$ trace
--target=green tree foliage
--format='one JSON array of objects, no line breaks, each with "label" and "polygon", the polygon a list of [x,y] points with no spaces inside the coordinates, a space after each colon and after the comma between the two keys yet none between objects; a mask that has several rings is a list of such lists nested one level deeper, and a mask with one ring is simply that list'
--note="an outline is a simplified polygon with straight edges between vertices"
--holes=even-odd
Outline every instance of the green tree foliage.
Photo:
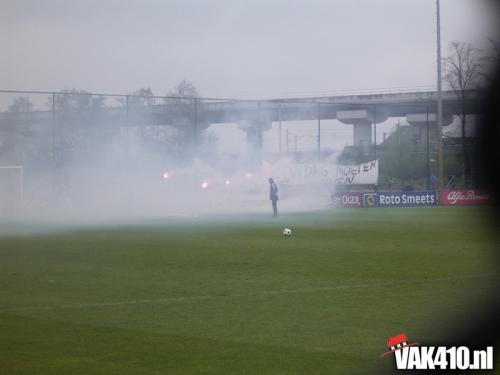
[{"label": "green tree foliage", "polygon": [[168,92],[165,101],[166,107],[169,112],[169,117],[172,121],[172,125],[178,130],[178,143],[180,146],[178,154],[184,159],[189,160],[193,155],[201,147],[202,141],[206,138],[201,136],[201,129],[198,120],[200,118],[199,113],[200,109],[198,103],[200,94],[192,82],[182,80],[172,91]]},{"label": "green tree foliage", "polygon": [[200,95],[194,84],[186,80],[182,80],[174,89],[166,94],[167,97],[174,98],[175,100],[182,99],[189,103],[195,98],[199,97]]},{"label": "green tree foliage", "polygon": [[25,144],[33,132],[32,131],[31,116],[30,115],[34,108],[33,104],[28,97],[21,96],[13,99],[12,103],[8,106],[6,114],[11,121],[11,125],[0,128],[0,154],[3,163],[10,164],[17,164],[24,165],[26,161],[27,148]]},{"label": "green tree foliage", "polygon": [[32,112],[34,108],[33,104],[28,97],[22,96],[20,97],[14,98],[14,99],[7,109],[7,112],[14,113],[27,113]]},{"label": "green tree foliage", "polygon": [[427,176],[426,144],[418,134],[418,128],[398,123],[394,131],[378,148],[378,152],[380,171],[379,184],[389,184],[393,182],[404,188],[407,184],[413,185],[417,185],[421,188],[425,188]]},{"label": "green tree foliage", "polygon": [[[75,112],[82,114],[89,114],[94,113],[105,107],[106,98],[101,95],[94,95],[84,90],[70,89],[72,90],[63,90],[55,96],[55,108],[56,112],[68,113]],[[52,99],[50,96],[49,100],[51,103]]]},{"label": "green tree foliage", "polygon": [[[176,156],[187,161],[194,153],[195,148],[202,149],[202,144],[206,144],[205,149],[214,151],[216,140],[213,135],[201,135],[201,127],[198,121],[200,108],[198,107],[199,93],[193,83],[183,80],[163,97],[155,97],[152,91],[149,87],[139,89],[128,95],[130,124],[134,127],[134,118],[139,123],[144,124],[145,118],[147,125],[138,127],[138,132],[142,142],[150,152],[172,156]],[[155,123],[157,116],[170,121],[167,125],[162,120]]]},{"label": "green tree foliage", "polygon": [[166,126],[162,123],[156,121],[156,114],[164,115],[165,107],[163,100],[159,100],[154,94],[150,87],[142,87],[129,94],[126,100],[121,100],[125,106],[128,99],[128,125],[136,130],[144,150],[152,154],[165,155],[170,155],[176,147],[177,143],[178,133],[176,129]]},{"label": "green tree foliage", "polygon": [[103,155],[108,152],[110,144],[119,131],[119,126],[115,123],[106,121],[105,114],[106,100],[104,96],[91,94],[87,91],[74,89],[64,90],[48,98],[48,108],[53,111],[53,122],[50,126],[50,133],[52,157],[52,168],[57,171],[56,184],[60,189],[66,184],[75,163],[92,165],[101,161]]},{"label": "green tree foliage", "polygon": [[[154,95],[150,87],[140,88],[128,95],[128,105],[132,107],[141,106],[150,106],[155,104],[156,102]],[[119,98],[123,102],[123,98]]]},{"label": "green tree foliage", "polygon": [[337,160],[338,164],[343,165],[354,165],[363,163],[368,161],[372,159],[372,157],[366,155],[366,154],[361,146],[346,146],[342,152]]}]

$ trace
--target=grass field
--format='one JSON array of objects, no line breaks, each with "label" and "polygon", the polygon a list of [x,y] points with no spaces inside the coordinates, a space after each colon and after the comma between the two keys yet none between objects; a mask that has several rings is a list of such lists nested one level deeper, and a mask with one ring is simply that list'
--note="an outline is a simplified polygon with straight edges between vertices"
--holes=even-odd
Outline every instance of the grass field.
[{"label": "grass field", "polygon": [[[0,235],[0,374],[338,374],[387,372],[394,366],[392,357],[379,358],[388,336],[405,332],[411,341],[434,343],[441,340],[479,304],[493,292],[491,286],[497,272],[494,251],[498,244],[483,207],[430,207],[422,208],[332,210],[318,213],[290,214],[275,220],[262,216],[168,219],[133,225],[65,230],[57,226],[47,233]],[[280,229],[287,226],[294,230],[293,238],[282,238]]]}]

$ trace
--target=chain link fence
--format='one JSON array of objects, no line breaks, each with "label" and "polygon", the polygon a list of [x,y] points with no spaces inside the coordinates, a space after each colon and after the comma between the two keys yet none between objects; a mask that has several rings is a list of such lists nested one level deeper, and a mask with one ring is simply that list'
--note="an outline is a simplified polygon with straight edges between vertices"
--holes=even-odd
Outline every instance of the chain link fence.
[{"label": "chain link fence", "polygon": [[[187,163],[194,157],[203,158],[215,154],[216,142],[206,130],[213,123],[237,123],[240,130],[246,132],[247,150],[241,150],[257,162],[265,158],[273,160],[286,156],[300,162],[326,162],[351,165],[379,159],[379,190],[434,190],[437,185],[437,135],[433,102],[393,104],[397,116],[389,115],[383,105],[375,103],[333,102],[321,98],[299,99],[239,100],[172,96],[99,94],[71,90],[60,92],[0,91],[0,166],[5,167],[23,167],[24,187],[28,196],[35,197],[53,194],[64,195],[66,186],[71,182],[74,165],[87,168],[102,167],[105,162],[111,171],[124,172],[129,168],[141,168],[144,152],[165,163]],[[459,137],[444,138],[444,185],[453,188],[478,184],[473,177],[463,175],[463,146]],[[308,132],[297,132],[293,127],[296,121],[308,124]],[[264,140],[275,143],[268,155],[262,155]],[[476,146],[474,138],[466,138],[469,154],[473,155]],[[266,139],[266,132],[273,129],[279,135],[271,139]],[[350,142],[334,143],[340,137],[350,137]],[[481,166],[474,162],[472,171],[478,175]],[[11,172],[2,174],[12,180]]]}]

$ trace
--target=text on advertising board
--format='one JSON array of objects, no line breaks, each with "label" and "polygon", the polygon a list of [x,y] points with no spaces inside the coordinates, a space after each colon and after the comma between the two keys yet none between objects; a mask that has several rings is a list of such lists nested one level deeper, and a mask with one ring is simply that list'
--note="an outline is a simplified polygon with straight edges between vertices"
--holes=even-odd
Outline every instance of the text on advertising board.
[{"label": "text on advertising board", "polygon": [[443,205],[472,205],[487,204],[490,198],[489,194],[477,189],[471,189],[467,190],[463,189],[452,190],[448,190],[444,189],[443,192]]},{"label": "text on advertising board", "polygon": [[394,207],[417,206],[431,206],[437,204],[437,197],[436,192],[380,192],[378,193],[364,193],[363,200],[364,206],[369,207]]},{"label": "text on advertising board", "polygon": [[332,204],[337,207],[362,207],[362,193],[346,192],[337,192],[332,194],[331,198],[332,200]]}]

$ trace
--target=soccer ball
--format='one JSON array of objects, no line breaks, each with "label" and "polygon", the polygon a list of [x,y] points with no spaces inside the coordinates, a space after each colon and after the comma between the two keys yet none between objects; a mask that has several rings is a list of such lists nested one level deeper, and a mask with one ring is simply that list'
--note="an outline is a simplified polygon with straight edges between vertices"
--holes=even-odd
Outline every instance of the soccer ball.
[{"label": "soccer ball", "polygon": [[284,228],[282,234],[283,232],[283,236],[291,236],[292,234],[292,230],[288,228]]}]

